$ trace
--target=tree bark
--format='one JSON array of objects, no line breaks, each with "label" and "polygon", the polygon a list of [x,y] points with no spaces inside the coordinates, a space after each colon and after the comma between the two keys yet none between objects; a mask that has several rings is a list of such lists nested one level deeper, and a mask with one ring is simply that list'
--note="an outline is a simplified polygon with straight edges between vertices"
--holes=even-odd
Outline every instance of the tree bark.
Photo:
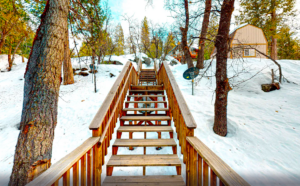
[{"label": "tree bark", "polygon": [[[274,35],[270,38],[272,39],[271,42],[271,58],[275,60],[277,60],[278,59],[277,54],[277,39]],[[275,24],[273,28],[272,27],[273,34],[276,34],[276,29],[277,31],[276,24],[276,11],[275,6],[276,5],[272,4],[273,9],[271,14],[272,18],[272,23]]]},{"label": "tree bark", "polygon": [[23,107],[20,126],[20,130],[14,158],[14,164],[10,180],[9,185],[14,186],[18,186],[25,185],[47,169],[51,165],[52,149],[52,145],[54,137],[54,132],[57,122],[57,108],[60,84],[62,62],[64,58],[64,44],[66,36],[67,24],[67,17],[69,9],[69,0],[48,0],[44,12],[41,17],[41,23],[37,31],[30,54],[25,73],[24,96]]},{"label": "tree bark", "polygon": [[189,48],[187,42],[187,36],[189,25],[189,13],[188,0],[184,0],[185,10],[186,21],[185,22],[185,28],[180,27],[180,28],[182,35],[182,49],[184,53],[184,58],[186,61],[188,65],[188,68],[194,67],[192,59],[190,53]]},{"label": "tree bark", "polygon": [[234,0],[224,0],[222,5],[221,12],[219,27],[218,32],[215,43],[215,46],[217,50],[216,59],[217,57],[216,68],[216,89],[215,112],[214,125],[213,129],[215,133],[221,136],[226,136],[227,132],[227,98],[230,88],[227,76],[227,57],[229,49],[228,43],[229,37],[229,32],[230,24],[232,13],[234,9]]},{"label": "tree bark", "polygon": [[197,63],[196,67],[200,69],[203,69],[204,67],[204,50],[206,38],[208,27],[210,19],[211,4],[211,0],[206,0],[205,8],[204,19],[203,18],[201,33],[199,41],[199,49],[198,54]]},{"label": "tree bark", "polygon": [[7,69],[9,71],[11,71],[12,65],[13,65],[11,57],[11,52],[12,48],[11,44],[10,44],[8,52],[8,63],[9,65]]},{"label": "tree bark", "polygon": [[72,65],[71,60],[69,45],[69,34],[68,29],[66,33],[66,34],[64,50],[64,54],[63,71],[63,76],[64,74],[63,83],[64,85],[73,84],[74,84],[74,78]]},{"label": "tree bark", "polygon": [[[22,37],[19,41],[17,45],[14,50],[13,55],[13,56],[10,63],[11,63],[11,66],[10,66],[8,71],[12,71],[11,70],[15,57],[15,55],[20,45],[25,37]],[[23,58],[22,59],[23,61]]]},{"label": "tree bark", "polygon": [[7,35],[5,35],[2,33],[1,32],[0,46],[0,54],[2,54],[2,49],[4,45],[5,41]]}]

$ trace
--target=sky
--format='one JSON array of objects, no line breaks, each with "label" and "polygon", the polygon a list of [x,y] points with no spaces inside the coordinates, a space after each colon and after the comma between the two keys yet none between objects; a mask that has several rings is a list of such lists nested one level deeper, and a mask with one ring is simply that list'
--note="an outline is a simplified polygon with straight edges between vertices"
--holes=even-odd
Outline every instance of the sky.
[{"label": "sky", "polygon": [[[130,16],[133,16],[137,19],[140,23],[145,16],[149,19],[147,20],[152,20],[154,23],[163,24],[173,23],[173,19],[170,16],[170,15],[169,11],[165,10],[164,7],[164,0],[153,0],[153,6],[147,6],[147,1],[145,0],[109,0],[109,4],[111,8],[114,19],[115,24],[121,23],[122,26],[124,31],[125,36],[128,35],[128,24],[122,19],[122,15],[126,14]],[[238,8],[239,10],[239,1],[237,0],[235,2],[235,9],[233,13],[233,15],[238,15],[239,13]],[[300,0],[296,0],[296,9],[300,10]],[[234,29],[237,25],[232,24],[230,29]],[[232,16],[232,23],[234,23],[234,16]],[[300,38],[300,33],[298,33],[298,34]]]},{"label": "sky", "polygon": [[[111,9],[113,19],[112,22],[116,25],[121,23],[124,33],[125,37],[127,37],[129,32],[129,26],[125,20],[121,16],[126,14],[129,16],[133,16],[140,24],[142,20],[146,16],[148,20],[150,20],[161,25],[167,25],[173,23],[173,18],[170,17],[170,12],[164,8],[164,0],[153,0],[153,6],[147,6],[147,0],[108,0],[109,5]],[[237,0],[235,2],[235,9],[233,13],[232,20],[231,22],[234,23],[234,15],[239,15],[239,1]],[[300,10],[300,0],[296,0],[296,9]],[[232,24],[230,29],[234,29],[237,25]],[[300,30],[298,30],[297,37],[300,38]],[[298,15],[296,20],[300,20],[300,15]],[[300,27],[300,23],[296,23],[299,27]],[[70,43],[72,48],[74,46]],[[77,42],[81,45],[80,41]]]}]

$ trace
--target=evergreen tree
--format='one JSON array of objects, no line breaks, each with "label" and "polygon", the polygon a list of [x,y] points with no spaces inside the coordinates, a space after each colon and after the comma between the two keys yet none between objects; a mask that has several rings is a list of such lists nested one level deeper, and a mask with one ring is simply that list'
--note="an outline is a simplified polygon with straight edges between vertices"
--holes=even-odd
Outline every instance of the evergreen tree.
[{"label": "evergreen tree", "polygon": [[124,54],[125,42],[123,30],[121,24],[118,24],[116,28],[115,41],[116,45],[117,45],[115,53],[117,55],[122,55]]},{"label": "evergreen tree", "polygon": [[150,46],[150,34],[148,22],[146,15],[142,22],[141,34],[142,50],[143,53],[146,53],[147,50]]},{"label": "evergreen tree", "polygon": [[279,59],[297,59],[297,45],[299,45],[297,38],[295,40],[293,37],[295,34],[295,32],[292,32],[289,27],[285,25],[281,28],[280,29],[278,33],[278,55]]},{"label": "evergreen tree", "polygon": [[288,16],[293,16],[294,14],[293,8],[295,7],[295,0],[259,0],[261,1],[253,0],[241,0],[240,5],[242,8],[239,15],[235,17],[238,24],[247,23],[254,25],[263,29],[264,32],[271,47],[271,57],[275,60],[277,57],[277,47],[278,31],[278,27],[282,26]]}]

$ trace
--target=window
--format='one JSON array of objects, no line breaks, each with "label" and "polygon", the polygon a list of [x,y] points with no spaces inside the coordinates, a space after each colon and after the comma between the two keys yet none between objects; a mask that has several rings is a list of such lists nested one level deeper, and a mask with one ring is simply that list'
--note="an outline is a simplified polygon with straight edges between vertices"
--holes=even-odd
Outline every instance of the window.
[{"label": "window", "polygon": [[247,57],[255,57],[256,55],[255,54],[255,50],[253,49],[244,49],[244,56]]}]

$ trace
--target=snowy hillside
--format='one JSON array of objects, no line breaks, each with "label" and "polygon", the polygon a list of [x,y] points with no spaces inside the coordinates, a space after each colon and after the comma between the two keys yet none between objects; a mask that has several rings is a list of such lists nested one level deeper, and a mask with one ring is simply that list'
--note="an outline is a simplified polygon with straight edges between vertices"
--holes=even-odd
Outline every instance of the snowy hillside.
[{"label": "snowy hillside", "polygon": [[[271,82],[270,68],[277,69],[270,60],[249,59],[242,63],[229,60],[229,77],[236,75],[237,71],[242,73],[230,80],[234,85],[239,85],[229,92],[228,115],[228,134],[225,138],[215,135],[212,130],[214,115],[214,98],[215,80],[213,76],[215,69],[215,60],[212,64],[212,68],[196,87],[195,96],[191,96],[191,82],[183,79],[182,74],[187,69],[187,65],[176,65],[171,68],[175,77],[196,121],[198,126],[194,134],[209,147],[251,185],[262,185],[262,181],[268,185],[291,185],[289,184],[300,185],[300,95],[300,61],[284,60],[278,60],[282,66],[284,75],[291,83],[284,82],[279,90],[266,93],[262,91],[260,85]],[[92,76],[75,76],[75,85],[61,85],[58,109],[58,122],[55,132],[52,163],[56,162],[73,150],[91,135],[89,125],[124,65],[99,65],[97,76],[97,93],[94,93]],[[23,97],[24,75],[26,64],[21,62],[21,58],[17,57],[11,72],[0,73],[0,143],[1,150],[0,157],[0,185],[7,185],[12,170],[15,147],[19,131],[17,127],[20,121],[22,108]],[[120,175],[126,171],[126,175],[142,174],[142,169],[119,169],[115,172]],[[113,56],[112,60],[117,60],[126,63],[134,55],[126,55],[122,56]],[[6,69],[7,57],[0,55],[0,70]],[[167,168],[157,174],[174,174],[175,169]],[[78,67],[78,59],[72,59],[74,68]],[[147,173],[153,174],[156,170],[152,168],[147,169]],[[242,84],[238,83],[250,78],[252,79]],[[122,153],[131,153],[127,149],[123,149]],[[173,153],[163,149],[160,153]],[[89,65],[90,59],[86,64],[82,61],[81,65]],[[136,149],[134,153],[142,151],[141,149]],[[146,152],[155,152],[154,148]],[[110,73],[117,76],[110,78]],[[257,76],[251,77],[260,71]]]}]

